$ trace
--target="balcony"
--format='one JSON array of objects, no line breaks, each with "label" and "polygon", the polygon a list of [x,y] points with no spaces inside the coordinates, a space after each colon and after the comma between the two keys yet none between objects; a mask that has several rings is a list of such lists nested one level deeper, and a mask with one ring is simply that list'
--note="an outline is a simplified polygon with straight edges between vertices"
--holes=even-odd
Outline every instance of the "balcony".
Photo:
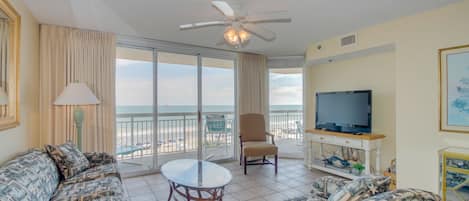
[{"label": "balcony", "polygon": [[[154,134],[153,118],[151,113],[141,113],[137,114],[118,114],[116,125],[116,154],[123,172],[129,171],[131,172],[150,169],[152,165],[154,151],[156,150],[158,154],[158,164],[162,164],[167,161],[179,158],[196,158],[198,138],[197,129],[197,118],[196,113],[161,113],[158,117],[158,136],[154,138]],[[234,145],[233,126],[233,113],[223,112],[211,112],[209,113],[203,113],[203,131],[204,155],[212,160],[229,159],[233,158]],[[281,154],[283,150],[288,157],[293,152],[302,154],[301,146],[303,137],[302,127],[303,123],[303,111],[270,111],[270,132],[275,135],[276,142],[279,146]],[[155,144],[153,140],[157,140]]]}]

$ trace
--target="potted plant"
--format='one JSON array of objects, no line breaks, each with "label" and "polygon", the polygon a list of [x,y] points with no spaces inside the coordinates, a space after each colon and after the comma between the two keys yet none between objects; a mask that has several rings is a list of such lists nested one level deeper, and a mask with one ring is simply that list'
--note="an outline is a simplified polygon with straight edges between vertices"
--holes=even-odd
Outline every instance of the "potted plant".
[{"label": "potted plant", "polygon": [[355,163],[352,167],[355,171],[356,170],[357,175],[361,175],[362,173],[365,168],[363,164],[359,163]]}]

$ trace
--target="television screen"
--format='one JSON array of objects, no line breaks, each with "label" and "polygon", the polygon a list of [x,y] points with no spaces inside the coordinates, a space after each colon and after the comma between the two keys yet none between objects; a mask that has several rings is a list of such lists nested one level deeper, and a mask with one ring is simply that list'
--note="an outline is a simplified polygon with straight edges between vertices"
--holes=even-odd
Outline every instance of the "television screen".
[{"label": "television screen", "polygon": [[361,91],[331,92],[321,93],[316,93],[316,129],[323,129],[340,132],[355,133],[371,133],[371,90],[363,90]]}]

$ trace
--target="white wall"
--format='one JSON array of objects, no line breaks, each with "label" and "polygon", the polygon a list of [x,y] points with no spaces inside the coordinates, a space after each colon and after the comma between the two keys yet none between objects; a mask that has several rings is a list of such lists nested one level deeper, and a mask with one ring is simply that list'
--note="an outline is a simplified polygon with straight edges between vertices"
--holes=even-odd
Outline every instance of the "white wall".
[{"label": "white wall", "polygon": [[25,151],[29,148],[38,146],[37,142],[39,138],[38,134],[39,98],[39,27],[38,23],[24,4],[22,0],[12,0],[12,4],[21,15],[21,29],[20,52],[20,71],[19,76],[20,108],[20,123],[19,127],[3,131],[0,131],[0,164],[9,159],[19,152]]},{"label": "white wall", "polygon": [[381,164],[383,164],[381,172],[389,163],[389,161],[395,158],[395,62],[395,56],[393,51],[383,53],[375,54],[363,57],[324,64],[306,68],[305,76],[307,80],[306,100],[307,104],[312,106],[307,108],[305,126],[309,129],[313,129],[315,120],[315,94],[319,92],[358,90],[372,90],[372,133],[387,135],[383,142]]},{"label": "white wall", "polygon": [[[358,35],[358,45],[352,47],[342,48],[338,47],[338,38],[333,38],[312,44],[308,49],[306,55],[306,60],[314,60],[370,48],[386,44],[395,44],[395,62],[396,68],[395,72],[396,114],[396,147],[398,188],[413,187],[420,188],[436,192],[438,191],[438,150],[447,146],[458,146],[469,147],[469,134],[461,134],[440,132],[438,127],[439,123],[439,84],[438,49],[448,47],[469,44],[469,0],[465,0],[445,7],[392,21],[356,31]],[[323,47],[319,52],[315,47],[320,43]]]}]

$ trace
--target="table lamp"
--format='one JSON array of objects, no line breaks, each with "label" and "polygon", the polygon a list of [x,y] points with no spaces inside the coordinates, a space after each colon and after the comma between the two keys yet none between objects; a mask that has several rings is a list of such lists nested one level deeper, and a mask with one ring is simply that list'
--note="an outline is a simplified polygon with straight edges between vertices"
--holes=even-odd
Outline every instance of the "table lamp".
[{"label": "table lamp", "polygon": [[79,106],[88,105],[95,105],[100,103],[100,102],[90,89],[89,89],[85,83],[80,83],[76,82],[74,83],[70,83],[55,100],[54,105],[67,106],[74,106],[74,112],[73,116],[75,125],[77,130],[77,145],[80,151],[82,149],[82,125],[84,117],[84,110]]}]

